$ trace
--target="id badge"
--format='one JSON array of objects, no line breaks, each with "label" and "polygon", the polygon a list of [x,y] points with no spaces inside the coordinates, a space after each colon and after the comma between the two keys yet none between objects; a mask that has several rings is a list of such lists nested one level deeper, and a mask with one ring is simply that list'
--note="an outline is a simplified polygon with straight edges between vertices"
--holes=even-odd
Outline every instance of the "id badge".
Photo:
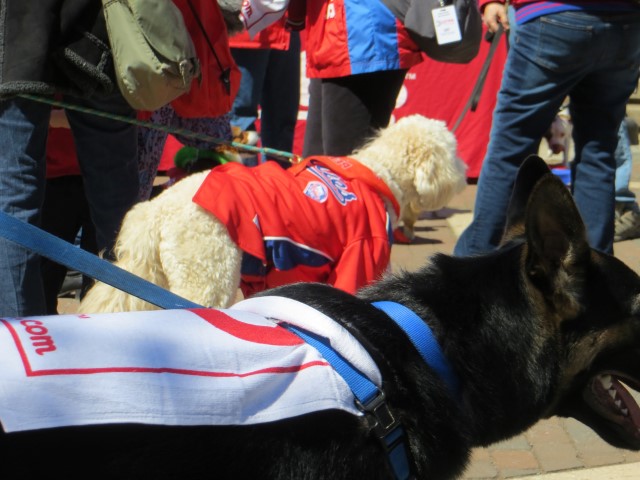
[{"label": "id badge", "polygon": [[442,45],[459,41],[462,39],[461,33],[455,8],[452,4],[441,8],[432,9],[432,13],[438,45]]}]

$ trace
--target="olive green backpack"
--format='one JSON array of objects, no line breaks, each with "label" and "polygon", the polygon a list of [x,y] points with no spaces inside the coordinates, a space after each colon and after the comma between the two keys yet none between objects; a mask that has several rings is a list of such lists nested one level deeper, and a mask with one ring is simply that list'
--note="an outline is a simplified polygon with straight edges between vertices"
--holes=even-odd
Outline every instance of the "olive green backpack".
[{"label": "olive green backpack", "polygon": [[105,19],[113,56],[117,82],[123,95],[130,105],[136,110],[153,111],[165,105],[190,90],[192,80],[199,76],[200,69],[194,46],[187,30],[181,13],[171,0],[102,0]]}]

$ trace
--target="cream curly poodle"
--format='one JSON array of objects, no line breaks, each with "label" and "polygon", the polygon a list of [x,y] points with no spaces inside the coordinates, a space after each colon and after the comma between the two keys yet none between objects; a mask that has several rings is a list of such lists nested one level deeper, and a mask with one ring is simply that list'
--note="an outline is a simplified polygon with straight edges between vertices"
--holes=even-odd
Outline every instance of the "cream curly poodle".
[{"label": "cream curly poodle", "polygon": [[[413,234],[413,225],[421,212],[441,208],[465,187],[465,164],[457,157],[457,141],[443,122],[415,114],[401,119],[379,132],[377,136],[349,157],[312,157],[304,166],[283,170],[272,162],[251,168],[233,164],[190,175],[151,200],[137,204],[125,216],[115,247],[116,265],[203,306],[223,308],[234,302],[239,286],[245,295],[262,289],[296,281],[321,281],[352,292],[377,278],[389,267],[392,231],[401,224],[410,239]],[[81,302],[79,313],[149,310],[155,306],[98,281]],[[286,199],[280,197],[282,190],[298,196]],[[237,209],[230,213],[222,207],[228,204]],[[256,177],[257,183],[250,185],[244,181]],[[303,238],[301,232],[315,236],[310,240]],[[233,197],[222,200],[224,192],[230,192]]]}]

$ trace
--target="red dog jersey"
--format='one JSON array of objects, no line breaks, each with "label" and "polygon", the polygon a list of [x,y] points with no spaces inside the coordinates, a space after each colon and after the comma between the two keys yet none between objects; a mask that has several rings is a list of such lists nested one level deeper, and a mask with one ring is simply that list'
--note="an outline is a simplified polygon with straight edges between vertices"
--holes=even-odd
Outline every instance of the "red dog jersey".
[{"label": "red dog jersey", "polygon": [[241,288],[245,296],[269,288],[298,281],[313,281],[331,284],[350,293],[378,278],[386,269],[389,263],[392,238],[390,217],[381,196],[387,199],[398,215],[398,204],[386,184],[365,166],[350,158],[342,157],[310,157],[300,164],[285,170],[274,162],[268,162],[251,168],[235,163],[229,163],[211,170],[192,200],[213,214],[226,226],[231,237],[243,252],[242,279]]}]

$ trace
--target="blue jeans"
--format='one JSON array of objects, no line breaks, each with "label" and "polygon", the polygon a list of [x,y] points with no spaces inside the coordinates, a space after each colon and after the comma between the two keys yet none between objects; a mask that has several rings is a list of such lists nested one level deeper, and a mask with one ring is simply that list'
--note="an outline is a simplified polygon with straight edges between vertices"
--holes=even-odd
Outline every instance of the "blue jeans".
[{"label": "blue jeans", "polygon": [[608,253],[613,252],[615,157],[618,129],[625,113],[626,102],[637,85],[640,62],[640,14],[596,15],[580,12],[565,12],[538,18],[517,27],[510,40],[510,49],[504,69],[502,83],[494,113],[490,140],[478,182],[473,221],[460,237],[453,252],[460,256],[486,253],[498,246],[505,226],[506,213],[517,170],[526,157],[537,152],[539,142],[566,96],[570,96],[570,108],[573,124],[575,159],[572,168],[572,193],[586,225],[589,241],[593,247]]},{"label": "blue jeans", "polygon": [[[91,114],[68,110],[67,114],[75,140],[77,154],[84,180],[92,219],[96,227],[96,240],[99,249],[109,251],[112,247],[123,216],[136,200],[138,192],[138,177],[135,126]],[[0,205],[0,210],[26,222],[39,226],[45,186],[45,153],[50,111],[48,104],[17,98],[0,102]],[[0,316],[46,315],[44,295],[40,273],[40,257],[13,243],[0,237]],[[67,99],[70,103],[132,118],[136,114],[118,93],[99,100]]]},{"label": "blue jeans", "polygon": [[616,165],[617,166],[615,180],[615,199],[617,203],[635,203],[636,199],[635,193],[630,190],[629,186],[632,170],[632,155],[626,121],[623,121],[620,126],[618,134],[618,142],[615,153]]},{"label": "blue jeans", "polygon": [[258,117],[258,109],[260,105],[260,136],[262,146],[286,152],[292,151],[300,99],[300,40],[298,32],[291,32],[289,49],[285,51],[272,49],[232,48],[232,54],[242,74],[239,90],[233,104],[231,115],[231,124],[245,130],[256,130],[255,122]]}]

